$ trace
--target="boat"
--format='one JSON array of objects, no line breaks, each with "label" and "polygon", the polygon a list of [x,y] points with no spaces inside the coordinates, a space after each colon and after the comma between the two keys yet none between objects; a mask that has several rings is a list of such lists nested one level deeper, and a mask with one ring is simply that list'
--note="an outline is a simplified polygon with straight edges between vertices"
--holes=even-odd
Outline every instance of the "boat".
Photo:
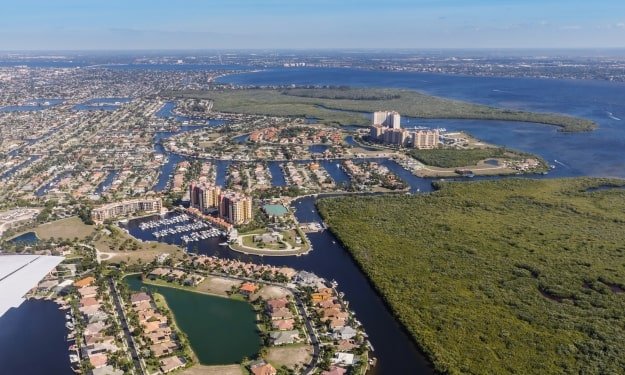
[{"label": "boat", "polygon": [[219,246],[228,246],[228,243],[226,242],[221,242],[223,243],[219,243]]},{"label": "boat", "polygon": [[76,363],[80,361],[78,360],[80,360],[78,355],[74,354],[70,354],[69,357],[71,363]]}]

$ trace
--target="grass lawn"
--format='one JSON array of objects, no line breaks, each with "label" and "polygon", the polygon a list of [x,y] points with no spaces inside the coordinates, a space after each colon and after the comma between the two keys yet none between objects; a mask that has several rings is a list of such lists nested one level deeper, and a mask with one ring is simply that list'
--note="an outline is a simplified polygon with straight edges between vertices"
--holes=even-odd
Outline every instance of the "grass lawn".
[{"label": "grass lawn", "polygon": [[625,185],[624,180],[586,179],[552,179],[546,180],[506,179],[502,180],[440,184],[441,190],[427,195],[326,198],[319,201],[318,207],[331,229],[345,245],[440,372],[455,374],[467,373],[478,374],[580,374],[621,373],[625,365],[625,327],[622,323],[625,319],[625,189],[587,190],[602,185]]},{"label": "grass lawn", "polygon": [[33,230],[37,235],[41,239],[59,238],[71,240],[75,238],[82,239],[93,233],[95,229],[94,226],[85,224],[77,217],[71,217],[69,218],[63,219],[40,225]]}]

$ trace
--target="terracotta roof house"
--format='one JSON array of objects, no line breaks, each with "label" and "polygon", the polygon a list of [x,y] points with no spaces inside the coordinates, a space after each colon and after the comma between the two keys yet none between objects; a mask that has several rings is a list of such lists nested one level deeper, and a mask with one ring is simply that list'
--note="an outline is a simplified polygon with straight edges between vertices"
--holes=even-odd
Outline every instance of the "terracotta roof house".
[{"label": "terracotta roof house", "polygon": [[75,282],[74,285],[77,288],[82,288],[90,286],[95,282],[95,278],[90,276],[82,279]]},{"label": "terracotta roof house", "polygon": [[292,330],[294,326],[294,320],[292,319],[284,319],[286,320],[281,320],[273,321],[272,324],[273,328],[282,331],[288,330]]},{"label": "terracotta roof house", "polygon": [[245,282],[240,286],[239,291],[243,294],[249,295],[255,293],[258,289],[258,288],[257,284],[249,282]]},{"label": "terracotta roof house", "polygon": [[94,368],[97,368],[105,366],[107,364],[108,358],[106,354],[95,354],[88,357],[91,364]]},{"label": "terracotta roof house", "polygon": [[81,299],[80,302],[79,301],[81,307],[87,307],[96,305],[100,304],[98,303],[100,302],[93,297],[88,297]]},{"label": "terracotta roof house", "polygon": [[132,294],[130,299],[132,304],[134,305],[141,302],[146,301],[150,301],[151,299],[149,295],[147,293],[143,292],[138,292],[140,293],[136,293]]},{"label": "terracotta roof house", "polygon": [[265,363],[266,364],[258,365],[254,366],[250,368],[252,373],[255,375],[276,375],[277,371],[271,364]]},{"label": "terracotta roof house", "polygon": [[268,311],[272,312],[278,309],[287,307],[289,301],[285,298],[280,298],[278,299],[271,299],[266,301]]},{"label": "terracotta roof house", "polygon": [[270,315],[272,320],[276,320],[289,319],[293,318],[293,314],[291,312],[288,308],[280,308],[271,312]]}]

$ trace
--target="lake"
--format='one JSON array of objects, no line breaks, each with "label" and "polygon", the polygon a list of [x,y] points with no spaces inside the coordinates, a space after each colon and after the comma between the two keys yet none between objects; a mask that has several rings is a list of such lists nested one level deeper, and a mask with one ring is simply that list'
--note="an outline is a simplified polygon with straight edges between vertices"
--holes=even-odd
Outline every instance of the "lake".
[{"label": "lake", "polygon": [[256,324],[256,315],[250,304],[246,302],[191,292],[173,288],[143,284],[138,275],[133,275],[124,278],[132,290],[138,291],[145,287],[164,296],[175,318],[177,325],[188,337],[190,343],[201,364],[207,365],[228,364],[240,363],[244,357],[252,358],[259,352],[261,343]]},{"label": "lake", "polygon": [[39,241],[39,239],[35,232],[26,232],[9,240],[9,242],[18,244],[28,245],[32,245]]}]

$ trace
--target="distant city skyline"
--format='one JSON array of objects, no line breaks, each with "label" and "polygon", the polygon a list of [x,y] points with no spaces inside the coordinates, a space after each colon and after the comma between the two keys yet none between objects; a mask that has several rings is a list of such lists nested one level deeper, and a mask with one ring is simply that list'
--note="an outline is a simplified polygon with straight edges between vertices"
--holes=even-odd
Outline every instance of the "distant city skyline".
[{"label": "distant city skyline", "polygon": [[625,2],[613,0],[594,2],[575,0],[527,0],[522,2],[507,0],[396,0],[377,1],[369,0],[218,0],[214,1],[116,0],[103,1],[65,0],[24,0],[3,4],[0,28],[0,50],[107,50],[142,49],[357,48],[625,48]]}]

